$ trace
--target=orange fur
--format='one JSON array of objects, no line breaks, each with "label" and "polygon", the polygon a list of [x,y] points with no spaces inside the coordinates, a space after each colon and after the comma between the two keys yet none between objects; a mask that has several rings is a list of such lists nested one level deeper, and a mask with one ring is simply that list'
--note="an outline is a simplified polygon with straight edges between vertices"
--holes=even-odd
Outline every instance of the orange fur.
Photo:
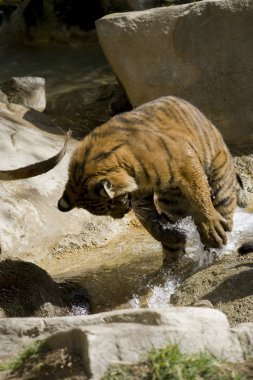
[{"label": "orange fur", "polygon": [[145,104],[130,112],[118,115],[96,129],[81,141],[72,157],[69,169],[69,178],[63,195],[58,204],[60,211],[68,211],[74,207],[82,207],[95,214],[100,215],[108,214],[114,217],[121,217],[132,207],[146,229],[158,240],[167,244],[173,241],[176,245],[183,239],[181,233],[177,236],[174,229],[164,228],[164,216],[172,223],[188,215],[192,216],[200,234],[201,242],[210,247],[220,247],[226,243],[226,232],[232,229],[234,209],[239,202],[238,191],[238,183],[231,155],[220,133],[213,125],[199,110],[189,103],[179,98],[167,96]]}]

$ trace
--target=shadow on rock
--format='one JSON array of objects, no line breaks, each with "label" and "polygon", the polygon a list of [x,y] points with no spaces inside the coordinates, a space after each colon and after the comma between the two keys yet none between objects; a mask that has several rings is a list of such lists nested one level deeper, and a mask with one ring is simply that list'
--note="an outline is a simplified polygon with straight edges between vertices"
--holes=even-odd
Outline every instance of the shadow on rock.
[{"label": "shadow on rock", "polygon": [[45,317],[87,314],[89,313],[89,302],[85,290],[74,283],[67,283],[65,282],[59,283],[53,280],[45,270],[30,262],[23,261],[16,259],[5,259],[0,262],[0,317],[29,317],[34,316]]},{"label": "shadow on rock", "polygon": [[[210,301],[214,305],[219,302],[223,303],[232,301],[253,295],[253,263],[244,263],[243,266],[247,266],[250,268],[247,270],[245,270],[226,279],[218,286],[214,290],[210,292],[205,294],[202,298]],[[243,265],[238,265],[239,267]]]}]

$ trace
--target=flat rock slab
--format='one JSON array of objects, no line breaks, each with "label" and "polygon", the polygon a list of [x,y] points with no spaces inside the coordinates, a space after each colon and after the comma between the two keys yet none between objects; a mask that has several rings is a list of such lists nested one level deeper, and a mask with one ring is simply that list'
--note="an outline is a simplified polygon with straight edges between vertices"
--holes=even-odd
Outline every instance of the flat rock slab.
[{"label": "flat rock slab", "polygon": [[125,89],[130,101],[134,107],[146,102],[164,95],[175,95],[186,99],[195,105],[210,118],[213,123],[219,128],[227,142],[236,144],[243,143],[248,144],[253,142],[252,124],[253,118],[252,98],[253,94],[253,1],[229,0],[208,0],[179,6],[162,7],[138,12],[120,13],[108,15],[96,21],[96,27],[100,43],[107,59],[119,80]]},{"label": "flat rock slab", "polygon": [[45,340],[50,349],[66,347],[73,351],[77,352],[82,356],[84,369],[93,380],[99,379],[109,365],[114,362],[126,361],[132,363],[136,363],[141,359],[143,354],[155,347],[164,347],[168,345],[177,343],[182,351],[188,353],[196,353],[206,351],[230,361],[239,362],[252,355],[252,344],[253,324],[244,324],[231,329],[226,317],[222,312],[213,309],[188,307],[170,307],[162,309],[145,309],[116,311],[89,316],[53,318],[48,319],[42,318],[30,318],[22,319],[17,318],[0,320],[0,362],[5,362],[33,340]]}]

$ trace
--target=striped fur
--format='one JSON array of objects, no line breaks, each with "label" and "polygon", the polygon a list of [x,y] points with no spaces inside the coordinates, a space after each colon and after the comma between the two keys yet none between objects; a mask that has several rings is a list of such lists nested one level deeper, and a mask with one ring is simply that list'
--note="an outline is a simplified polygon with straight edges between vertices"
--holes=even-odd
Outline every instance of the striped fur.
[{"label": "striped fur", "polygon": [[69,177],[64,193],[58,203],[58,208],[62,211],[68,211],[75,207],[84,208],[96,215],[110,215],[114,217],[121,217],[132,208],[141,222],[153,237],[173,250],[179,249],[185,242],[185,233],[172,225],[168,229],[168,221],[172,224],[191,214],[197,227],[202,243],[209,247],[220,247],[227,242],[226,232],[232,229],[234,211],[236,204],[242,205],[242,194],[231,156],[220,133],[206,117],[194,106],[182,99],[169,96],[149,102],[129,112],[118,115],[103,125],[97,128],[82,140],[73,155],[69,167]]}]

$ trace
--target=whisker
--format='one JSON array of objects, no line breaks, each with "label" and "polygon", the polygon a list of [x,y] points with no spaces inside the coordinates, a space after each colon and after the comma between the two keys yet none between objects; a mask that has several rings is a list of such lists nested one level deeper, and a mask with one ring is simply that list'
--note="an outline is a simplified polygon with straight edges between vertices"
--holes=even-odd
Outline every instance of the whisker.
[{"label": "whisker", "polygon": [[140,215],[136,212],[134,210],[134,212],[136,216],[139,220],[144,220],[144,217]]},{"label": "whisker", "polygon": [[152,208],[144,207],[135,206],[132,208],[142,210],[150,210],[148,211],[152,210]]}]

